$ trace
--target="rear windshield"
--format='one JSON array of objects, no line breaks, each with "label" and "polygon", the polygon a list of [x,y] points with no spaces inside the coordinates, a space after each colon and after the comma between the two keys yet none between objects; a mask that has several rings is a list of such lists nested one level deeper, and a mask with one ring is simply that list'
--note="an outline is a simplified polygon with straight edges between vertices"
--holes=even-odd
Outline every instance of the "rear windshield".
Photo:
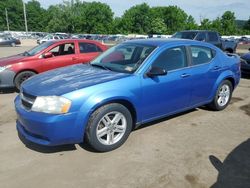
[{"label": "rear windshield", "polygon": [[171,37],[173,38],[188,39],[192,39],[193,40],[197,34],[199,32],[193,32],[187,31],[189,32],[177,32]]}]

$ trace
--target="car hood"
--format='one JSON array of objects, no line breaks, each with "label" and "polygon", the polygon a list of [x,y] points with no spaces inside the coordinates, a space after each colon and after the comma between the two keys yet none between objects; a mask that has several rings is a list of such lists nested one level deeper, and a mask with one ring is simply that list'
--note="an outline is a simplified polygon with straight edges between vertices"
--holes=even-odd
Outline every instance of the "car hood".
[{"label": "car hood", "polygon": [[12,65],[13,64],[20,62],[24,59],[26,58],[26,57],[20,54],[12,56],[1,58],[0,59],[0,66]]},{"label": "car hood", "polygon": [[129,74],[119,73],[91,66],[92,65],[77,64],[79,65],[75,65],[61,68],[46,72],[35,76],[24,82],[22,86],[23,91],[29,94],[37,96],[48,96],[55,95],[59,96],[73,91],[91,86],[102,83],[125,77],[129,76]]}]

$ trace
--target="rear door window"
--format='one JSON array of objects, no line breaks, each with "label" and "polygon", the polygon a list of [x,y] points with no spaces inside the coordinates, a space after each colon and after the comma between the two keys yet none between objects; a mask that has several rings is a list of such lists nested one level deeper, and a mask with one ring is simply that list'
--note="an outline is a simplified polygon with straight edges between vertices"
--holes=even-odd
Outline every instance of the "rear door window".
[{"label": "rear door window", "polygon": [[198,65],[208,63],[213,59],[214,55],[213,50],[209,48],[205,47],[197,46],[191,46],[190,48],[191,52],[192,62],[193,65]]},{"label": "rear door window", "polygon": [[80,53],[89,53],[98,52],[102,52],[102,49],[96,45],[91,43],[79,43]]},{"label": "rear door window", "polygon": [[205,41],[206,37],[206,34],[203,32],[202,32],[198,34],[196,38],[196,40],[201,41]]},{"label": "rear door window", "polygon": [[217,33],[213,32],[208,32],[208,41],[211,42],[217,42],[219,39]]}]

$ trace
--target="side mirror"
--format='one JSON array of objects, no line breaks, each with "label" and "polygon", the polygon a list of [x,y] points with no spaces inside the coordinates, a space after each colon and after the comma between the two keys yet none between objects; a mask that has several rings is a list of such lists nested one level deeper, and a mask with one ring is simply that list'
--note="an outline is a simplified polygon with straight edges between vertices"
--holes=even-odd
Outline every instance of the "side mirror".
[{"label": "side mirror", "polygon": [[43,58],[49,58],[53,57],[53,56],[52,52],[47,52],[43,54]]},{"label": "side mirror", "polygon": [[167,73],[168,72],[164,69],[159,67],[151,67],[150,70],[145,74],[149,77],[153,77],[157,76],[166,75]]}]

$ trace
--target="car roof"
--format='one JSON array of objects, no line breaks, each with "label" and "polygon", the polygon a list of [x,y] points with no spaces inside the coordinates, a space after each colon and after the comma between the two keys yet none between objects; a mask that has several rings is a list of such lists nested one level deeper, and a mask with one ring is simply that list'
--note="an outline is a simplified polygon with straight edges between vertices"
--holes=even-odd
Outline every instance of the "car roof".
[{"label": "car roof", "polygon": [[177,31],[180,32],[215,32],[216,34],[216,31],[208,30],[184,30],[182,31]]},{"label": "car roof", "polygon": [[182,39],[171,38],[167,39],[146,39],[132,40],[124,42],[124,43],[131,44],[141,44],[154,46],[158,47],[170,45],[176,44],[185,45],[198,45],[203,46],[214,47],[214,46],[208,43],[198,41],[194,40]]},{"label": "car roof", "polygon": [[79,42],[94,43],[100,43],[100,42],[92,40],[84,39],[60,39],[56,40],[53,40],[54,44],[57,43],[58,43],[61,42],[59,43],[64,42]]}]

